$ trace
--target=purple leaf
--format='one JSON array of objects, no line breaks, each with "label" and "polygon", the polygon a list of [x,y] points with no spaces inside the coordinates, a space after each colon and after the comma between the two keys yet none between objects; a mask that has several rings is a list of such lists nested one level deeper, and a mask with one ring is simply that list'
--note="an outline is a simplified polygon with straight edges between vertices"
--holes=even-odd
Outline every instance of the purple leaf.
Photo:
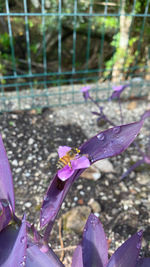
[{"label": "purple leaf", "polygon": [[115,156],[121,153],[133,142],[140,130],[143,124],[143,120],[137,122],[129,124],[114,127],[99,133],[95,136],[86,142],[80,147],[81,153],[82,154],[88,154],[90,159],[92,163],[98,160],[110,157]]},{"label": "purple leaf", "polygon": [[140,259],[137,263],[135,267],[150,267],[150,258],[142,258],[144,259]]},{"label": "purple leaf", "polygon": [[75,267],[83,267],[83,263],[82,252],[82,247],[81,243],[80,243],[75,250],[73,256],[72,261],[72,265],[70,266]]},{"label": "purple leaf", "polygon": [[139,232],[135,234],[125,242],[117,249],[110,259],[109,263],[108,263],[107,267],[128,267],[126,266],[135,267],[136,265],[137,259],[138,259],[141,246],[142,232],[143,231],[139,231]]},{"label": "purple leaf", "polygon": [[145,162],[145,161],[146,160],[142,159],[140,160],[139,160],[128,169],[121,177],[121,179],[123,179],[131,173],[132,171]]},{"label": "purple leaf", "polygon": [[25,218],[23,218],[21,227],[19,228],[21,229],[16,229],[14,226],[10,225],[0,232],[0,266],[3,267],[13,266],[17,267],[21,267],[25,266],[26,252],[26,222]]},{"label": "purple leaf", "polygon": [[41,250],[37,245],[33,244],[29,244],[27,250],[26,267],[62,267],[64,266],[59,260],[53,251],[49,248],[44,252],[42,252],[42,248]]},{"label": "purple leaf", "polygon": [[10,204],[13,211],[13,213],[15,209],[14,192],[13,185],[12,176],[11,172],[10,167],[6,153],[2,139],[1,135],[0,138],[0,199],[7,199]]},{"label": "purple leaf", "polygon": [[89,267],[93,266],[104,267],[108,262],[108,247],[106,238],[104,230],[99,220],[94,214],[90,214],[84,229],[82,243],[82,250],[83,262],[83,266]]},{"label": "purple leaf", "polygon": [[[90,139],[78,148],[81,150],[81,154],[88,154],[92,164],[95,161],[109,157],[115,156],[119,154],[125,150],[133,141],[136,137],[140,130],[143,124],[143,120],[141,121],[125,125],[113,127],[98,134]],[[62,203],[68,191],[73,183],[81,174],[85,169],[76,170],[70,178],[64,182],[60,180],[56,174],[51,182],[44,199],[41,210],[40,219],[40,224],[43,228],[49,221],[51,224],[51,228],[53,224]]]},{"label": "purple leaf", "polygon": [[150,110],[146,110],[148,111],[145,111],[143,115],[141,117],[142,120],[144,120],[150,116]]},{"label": "purple leaf", "polygon": [[12,214],[8,201],[4,199],[2,200],[1,198],[0,203],[0,231],[6,227],[12,218]]}]

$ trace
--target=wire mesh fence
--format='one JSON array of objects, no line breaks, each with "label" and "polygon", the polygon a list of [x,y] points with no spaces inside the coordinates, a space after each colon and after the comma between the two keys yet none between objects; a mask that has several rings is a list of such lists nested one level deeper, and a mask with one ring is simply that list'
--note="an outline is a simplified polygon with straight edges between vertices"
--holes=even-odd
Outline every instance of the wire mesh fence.
[{"label": "wire mesh fence", "polygon": [[[131,89],[129,93],[133,95],[133,88],[136,87],[135,96],[146,94],[149,88],[150,72],[150,7],[149,9],[150,0],[135,0],[131,1],[127,0],[107,0],[103,1],[89,0],[85,1],[69,0],[33,0],[29,1],[25,0],[20,1],[5,0],[0,3],[0,111],[51,106],[58,106],[82,102],[80,91],[82,85],[89,84],[92,86],[96,99],[106,99],[113,83],[119,83],[129,80],[131,83]],[[138,81],[135,86],[134,80]]]}]

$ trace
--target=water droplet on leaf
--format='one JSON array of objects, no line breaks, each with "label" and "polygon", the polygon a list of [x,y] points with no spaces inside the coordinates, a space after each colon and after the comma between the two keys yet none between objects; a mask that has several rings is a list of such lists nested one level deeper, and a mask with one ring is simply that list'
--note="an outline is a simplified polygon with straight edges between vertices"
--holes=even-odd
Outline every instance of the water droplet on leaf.
[{"label": "water droplet on leaf", "polygon": [[143,233],[143,230],[140,230],[138,233],[139,236],[141,237]]},{"label": "water droplet on leaf", "polygon": [[97,138],[101,141],[103,141],[105,139],[105,135],[102,133],[101,133],[97,135]]},{"label": "water droplet on leaf", "polygon": [[23,243],[27,240],[26,239],[24,236],[20,238],[20,242]]},{"label": "water droplet on leaf", "polygon": [[118,126],[113,128],[113,132],[116,134],[120,133],[121,129],[121,128],[122,127]]}]

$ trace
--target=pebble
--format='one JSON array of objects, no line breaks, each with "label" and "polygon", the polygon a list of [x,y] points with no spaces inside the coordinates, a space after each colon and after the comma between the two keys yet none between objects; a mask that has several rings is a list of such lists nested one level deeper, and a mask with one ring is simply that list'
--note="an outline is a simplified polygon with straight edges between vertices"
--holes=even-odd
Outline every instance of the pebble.
[{"label": "pebble", "polygon": [[98,162],[94,163],[94,166],[100,170],[100,172],[107,173],[116,173],[116,172],[111,162],[107,159],[102,159],[104,160],[96,161]]},{"label": "pebble", "polygon": [[17,173],[21,172],[22,169],[20,168],[18,168],[14,171]]},{"label": "pebble", "polygon": [[99,213],[101,211],[101,207],[99,203],[95,200],[93,199],[95,198],[91,198],[88,203],[88,204],[92,209],[94,213]]},{"label": "pebble", "polygon": [[16,159],[12,161],[12,165],[14,166],[18,166],[18,161]]},{"label": "pebble", "polygon": [[27,202],[23,205],[27,208],[29,208],[33,205],[32,204],[31,202]]},{"label": "pebble", "polygon": [[29,138],[28,143],[28,145],[32,145],[34,143],[34,139],[33,138]]},{"label": "pebble", "polygon": [[64,226],[66,230],[72,230],[80,234],[83,232],[83,229],[85,225],[87,219],[91,211],[90,207],[89,207],[82,205],[83,206],[78,206],[73,208],[69,211],[63,215],[64,225]]},{"label": "pebble", "polygon": [[77,186],[77,190],[81,190],[83,188],[83,184],[82,186],[81,184]]}]

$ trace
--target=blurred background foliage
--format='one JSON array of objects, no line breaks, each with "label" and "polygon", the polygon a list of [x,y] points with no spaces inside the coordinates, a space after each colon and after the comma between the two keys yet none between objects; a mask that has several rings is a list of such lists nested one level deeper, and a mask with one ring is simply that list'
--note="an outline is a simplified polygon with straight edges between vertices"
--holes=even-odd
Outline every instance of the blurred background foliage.
[{"label": "blurred background foliage", "polygon": [[[29,73],[29,56],[30,60],[32,74],[61,72],[60,78],[64,77],[63,72],[70,72],[73,70],[74,79],[80,76],[78,72],[86,70],[86,76],[92,76],[94,70],[101,82],[107,79],[116,80],[119,76],[123,80],[130,77],[144,75],[145,80],[150,78],[148,72],[150,64],[150,19],[145,15],[150,14],[149,9],[149,0],[120,0],[103,1],[93,0],[61,0],[47,0],[43,1],[37,0],[10,0],[5,2],[4,0],[0,2],[0,13],[8,13],[7,6],[8,3],[10,13],[21,13],[25,12],[25,5],[28,13],[39,13],[39,15],[28,16],[26,21],[25,16],[9,16],[11,25],[12,34],[11,38],[8,28],[8,16],[0,16],[0,77],[15,75],[12,65],[12,54],[11,41],[13,45],[15,61],[15,66],[19,81],[26,81],[22,76]],[[1,78],[1,83],[4,84],[11,80]],[[44,52],[45,56],[46,67],[44,70]],[[47,16],[41,16],[42,11],[44,14],[51,13]],[[27,40],[27,29],[29,32],[29,40]],[[55,75],[49,77],[49,79],[54,79]],[[144,14],[144,16],[135,16],[139,14]],[[72,72],[67,78],[72,77]],[[39,78],[34,78],[35,83]],[[100,13],[100,16],[95,15]],[[29,46],[27,48],[27,41]]]}]

